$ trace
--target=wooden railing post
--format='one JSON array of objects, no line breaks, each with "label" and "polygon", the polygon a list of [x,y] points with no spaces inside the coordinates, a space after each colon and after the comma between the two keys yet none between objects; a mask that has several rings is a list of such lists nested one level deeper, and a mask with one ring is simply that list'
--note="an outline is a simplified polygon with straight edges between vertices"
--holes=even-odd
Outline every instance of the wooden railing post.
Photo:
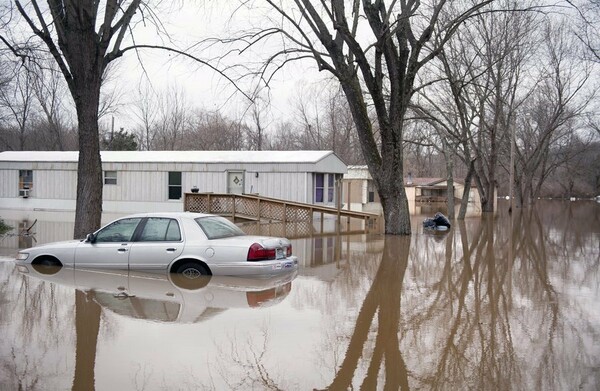
[{"label": "wooden railing post", "polygon": [[234,193],[232,196],[232,212],[233,218],[235,221],[236,213],[236,196]]}]

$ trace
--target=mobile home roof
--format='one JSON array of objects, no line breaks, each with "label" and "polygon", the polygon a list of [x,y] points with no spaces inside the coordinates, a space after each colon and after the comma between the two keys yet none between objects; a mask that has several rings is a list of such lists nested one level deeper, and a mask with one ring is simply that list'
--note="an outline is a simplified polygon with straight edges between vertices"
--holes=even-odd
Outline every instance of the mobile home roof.
[{"label": "mobile home roof", "polygon": [[[331,151],[101,151],[101,162],[108,163],[166,163],[170,162],[179,163],[316,163],[331,155],[335,154]],[[78,162],[79,151],[7,151],[0,153],[0,161],[11,162]]]}]

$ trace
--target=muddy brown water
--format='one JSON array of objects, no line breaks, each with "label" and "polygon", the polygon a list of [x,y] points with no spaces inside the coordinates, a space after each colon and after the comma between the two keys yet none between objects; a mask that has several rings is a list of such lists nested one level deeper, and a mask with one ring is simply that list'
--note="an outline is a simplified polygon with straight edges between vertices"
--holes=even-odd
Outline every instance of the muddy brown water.
[{"label": "muddy brown water", "polygon": [[[395,237],[378,234],[332,235],[293,240],[294,250],[302,264],[297,274],[261,279],[213,277],[196,286],[181,286],[167,274],[78,271],[72,269],[20,271],[7,257],[0,264],[0,390],[246,390],[383,389],[396,390],[598,390],[600,384],[600,202],[540,202],[536,208],[507,215],[501,202],[496,216],[475,217],[456,224],[446,233],[426,233],[420,225],[426,215],[413,216],[413,236]],[[70,237],[72,221],[39,215],[34,237],[0,239],[1,254],[10,255],[23,246]],[[29,225],[37,216],[27,216],[28,221],[4,219],[14,225]]]}]

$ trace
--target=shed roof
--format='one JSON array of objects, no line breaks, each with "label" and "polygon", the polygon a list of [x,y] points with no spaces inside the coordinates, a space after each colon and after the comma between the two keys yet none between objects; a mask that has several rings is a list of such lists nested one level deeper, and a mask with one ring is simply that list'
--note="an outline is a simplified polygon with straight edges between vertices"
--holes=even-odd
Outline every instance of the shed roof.
[{"label": "shed roof", "polygon": [[[101,161],[107,163],[166,163],[170,162],[181,163],[316,163],[332,155],[339,160],[333,151],[101,151]],[[79,151],[6,151],[0,153],[0,161],[13,162],[78,162]]]}]

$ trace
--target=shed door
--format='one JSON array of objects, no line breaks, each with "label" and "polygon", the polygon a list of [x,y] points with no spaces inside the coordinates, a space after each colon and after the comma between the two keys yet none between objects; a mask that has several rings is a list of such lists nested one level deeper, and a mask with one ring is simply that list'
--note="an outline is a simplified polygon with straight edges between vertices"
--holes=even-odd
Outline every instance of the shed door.
[{"label": "shed door", "polygon": [[244,191],[244,171],[229,171],[228,174],[228,193],[238,194],[242,194]]}]

